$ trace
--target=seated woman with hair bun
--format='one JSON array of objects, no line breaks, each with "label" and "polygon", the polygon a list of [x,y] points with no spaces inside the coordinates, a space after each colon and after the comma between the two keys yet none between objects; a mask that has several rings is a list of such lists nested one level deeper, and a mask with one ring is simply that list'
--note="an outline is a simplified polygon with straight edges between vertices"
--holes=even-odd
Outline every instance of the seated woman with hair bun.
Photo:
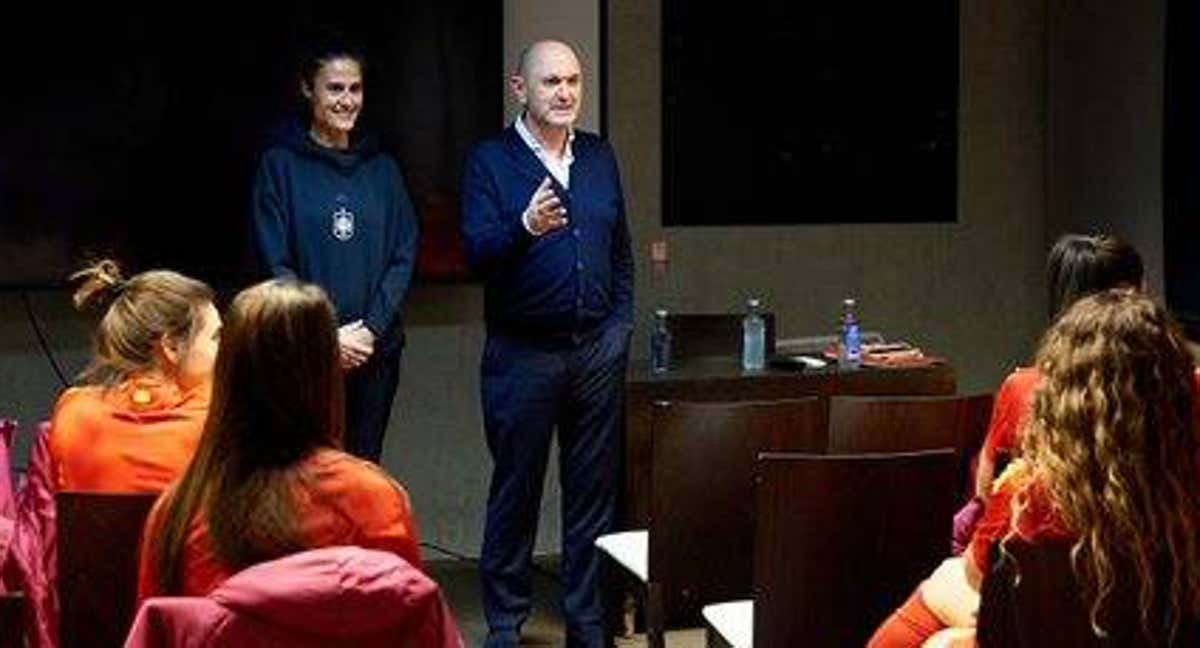
[{"label": "seated woman with hair bun", "polygon": [[93,357],[74,385],[61,394],[53,410],[48,438],[35,443],[18,509],[12,550],[0,561],[0,588],[24,592],[26,633],[31,646],[58,646],[57,551],[55,491],[122,494],[161,492],[184,471],[196,451],[208,410],[211,377],[221,323],[208,285],[171,271],[154,270],[125,279],[116,263],[106,259],[75,274],[72,279],[81,282],[73,298],[78,308],[101,306],[105,311],[95,333]]},{"label": "seated woman with hair bun", "polygon": [[75,274],[72,279],[82,282],[73,297],[77,308],[107,304],[94,337],[93,359],[79,377],[78,385],[65,391],[58,400],[51,419],[49,447],[55,490],[112,493],[160,492],[181,474],[195,452],[208,410],[211,375],[219,339],[221,319],[213,303],[213,292],[206,284],[171,271],[153,270],[124,279],[116,263],[106,259]]}]

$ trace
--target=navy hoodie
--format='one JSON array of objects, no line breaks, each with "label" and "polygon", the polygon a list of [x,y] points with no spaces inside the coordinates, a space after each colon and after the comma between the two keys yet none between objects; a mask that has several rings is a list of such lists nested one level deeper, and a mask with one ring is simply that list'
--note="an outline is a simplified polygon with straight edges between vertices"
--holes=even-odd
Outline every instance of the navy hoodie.
[{"label": "navy hoodie", "polygon": [[382,343],[402,343],[401,303],[410,283],[416,254],[417,226],[412,205],[397,163],[370,140],[353,141],[349,150],[340,151],[317,145],[297,121],[278,131],[260,160],[252,195],[252,215],[256,248],[264,265],[274,277],[293,277],[319,285],[327,291],[336,308],[341,324],[361,319]]}]

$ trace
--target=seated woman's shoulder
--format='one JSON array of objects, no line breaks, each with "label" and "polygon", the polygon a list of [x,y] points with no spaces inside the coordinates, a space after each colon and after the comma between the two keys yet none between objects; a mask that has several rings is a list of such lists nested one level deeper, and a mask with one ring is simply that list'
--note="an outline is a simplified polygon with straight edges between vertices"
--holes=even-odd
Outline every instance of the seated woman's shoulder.
[{"label": "seated woman's shoulder", "polygon": [[1035,367],[1031,366],[1022,366],[1015,369],[1006,377],[1005,382],[1018,385],[1029,385],[1037,383],[1040,379],[1041,375],[1039,370]]},{"label": "seated woman's shoulder", "polygon": [[329,448],[317,450],[308,461],[309,467],[327,487],[386,493],[391,492],[405,493],[403,487],[378,465],[340,450]]},{"label": "seated woman's shoulder", "polygon": [[51,419],[52,423],[52,430],[56,428],[60,429],[69,428],[75,423],[89,419],[97,415],[103,394],[102,388],[95,386],[77,386],[68,388],[60,394],[55,404]]},{"label": "seated woman's shoulder", "polygon": [[55,405],[55,410],[58,411],[66,407],[80,407],[87,403],[96,401],[100,399],[102,395],[102,388],[94,385],[82,385],[69,387],[60,394]]}]

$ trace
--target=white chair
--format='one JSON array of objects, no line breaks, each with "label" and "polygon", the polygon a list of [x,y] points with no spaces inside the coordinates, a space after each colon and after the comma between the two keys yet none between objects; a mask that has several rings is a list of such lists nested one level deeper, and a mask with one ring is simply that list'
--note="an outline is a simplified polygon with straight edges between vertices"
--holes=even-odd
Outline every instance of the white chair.
[{"label": "white chair", "polygon": [[620,532],[605,535],[596,539],[595,546],[606,553],[645,584],[649,580],[648,571],[649,531],[644,529]]},{"label": "white chair", "polygon": [[747,599],[707,605],[701,611],[706,623],[709,646],[725,648],[753,648],[753,627],[754,605],[753,600]]}]

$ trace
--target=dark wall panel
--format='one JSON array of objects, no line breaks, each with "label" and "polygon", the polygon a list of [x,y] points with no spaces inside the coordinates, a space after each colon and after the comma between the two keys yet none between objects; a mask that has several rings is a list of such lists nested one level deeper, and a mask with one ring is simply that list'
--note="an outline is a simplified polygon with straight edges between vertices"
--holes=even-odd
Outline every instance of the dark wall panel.
[{"label": "dark wall panel", "polygon": [[955,0],[911,3],[826,3],[818,6],[786,0],[760,0],[731,10],[725,4],[663,0],[664,225],[714,225],[846,222],[919,222],[956,220],[959,6]]}]

